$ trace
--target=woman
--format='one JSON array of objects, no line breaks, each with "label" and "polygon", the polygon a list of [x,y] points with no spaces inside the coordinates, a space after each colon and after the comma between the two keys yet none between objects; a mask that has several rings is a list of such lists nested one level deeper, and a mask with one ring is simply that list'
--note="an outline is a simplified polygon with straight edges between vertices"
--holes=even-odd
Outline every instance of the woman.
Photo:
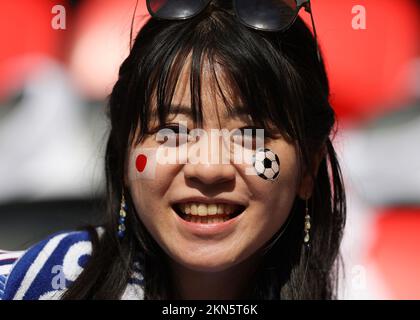
[{"label": "woman", "polygon": [[[31,248],[14,265],[4,289],[3,299],[40,299],[51,298],[74,299],[241,299],[330,299],[335,297],[339,249],[345,218],[345,197],[339,166],[329,137],[335,122],[334,113],[330,105],[328,80],[316,41],[297,13],[303,5],[310,13],[310,2],[279,1],[243,1],[182,1],[147,1],[153,17],[140,31],[127,58],[121,66],[118,80],[110,97],[110,115],[111,129],[106,154],[108,214],[106,222],[101,228],[56,235]],[[192,161],[197,146],[224,161]],[[162,145],[177,155],[176,161],[162,162],[158,154]],[[227,139],[205,134],[217,128],[234,134]],[[232,161],[237,152],[241,152],[248,161]],[[220,152],[219,141],[227,153]],[[262,151],[254,145],[264,143]],[[255,133],[264,132],[263,140]],[[240,140],[232,138],[239,131]],[[250,148],[244,143],[251,140]]]}]

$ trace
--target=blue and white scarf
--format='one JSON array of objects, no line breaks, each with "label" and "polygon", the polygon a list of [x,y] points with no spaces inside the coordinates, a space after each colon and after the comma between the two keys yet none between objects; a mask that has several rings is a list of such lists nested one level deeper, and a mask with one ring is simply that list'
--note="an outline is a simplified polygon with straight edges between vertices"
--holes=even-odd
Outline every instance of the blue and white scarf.
[{"label": "blue and white scarf", "polygon": [[[0,251],[0,300],[36,300],[59,299],[67,289],[79,276],[91,255],[92,247],[88,232],[84,231],[62,233],[56,234],[35,245],[26,251],[18,252],[12,252]],[[140,266],[137,264],[133,273],[121,298],[123,300],[141,300],[144,296],[144,280],[142,276]],[[100,237],[103,230],[99,228],[97,230]]]}]

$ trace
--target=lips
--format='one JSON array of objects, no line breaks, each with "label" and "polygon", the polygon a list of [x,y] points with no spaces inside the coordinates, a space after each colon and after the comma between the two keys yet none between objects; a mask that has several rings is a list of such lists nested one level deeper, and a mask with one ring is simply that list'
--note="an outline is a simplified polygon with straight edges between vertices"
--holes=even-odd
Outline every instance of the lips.
[{"label": "lips", "polygon": [[229,220],[241,214],[245,210],[245,206],[239,204],[218,202],[208,203],[200,201],[187,201],[173,204],[173,208],[176,213],[184,220],[189,222],[206,224],[215,223],[221,223]]}]

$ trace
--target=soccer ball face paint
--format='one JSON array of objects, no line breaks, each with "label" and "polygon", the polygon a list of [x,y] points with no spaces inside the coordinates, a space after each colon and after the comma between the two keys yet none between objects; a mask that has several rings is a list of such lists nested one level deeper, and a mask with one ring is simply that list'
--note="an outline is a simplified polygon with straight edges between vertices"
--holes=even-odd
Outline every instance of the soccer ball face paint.
[{"label": "soccer ball face paint", "polygon": [[258,176],[265,180],[273,181],[278,178],[280,171],[280,161],[278,156],[274,152],[267,148],[263,148],[256,150],[254,157],[253,155],[252,163],[256,172]]}]

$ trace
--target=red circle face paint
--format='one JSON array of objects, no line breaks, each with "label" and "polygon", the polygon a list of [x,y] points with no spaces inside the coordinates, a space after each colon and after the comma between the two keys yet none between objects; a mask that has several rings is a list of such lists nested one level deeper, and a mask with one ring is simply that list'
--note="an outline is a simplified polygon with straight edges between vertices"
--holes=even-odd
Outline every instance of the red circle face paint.
[{"label": "red circle face paint", "polygon": [[141,154],[137,156],[136,161],[136,168],[140,173],[143,172],[145,168],[147,163],[147,159],[146,155],[142,154]]}]

